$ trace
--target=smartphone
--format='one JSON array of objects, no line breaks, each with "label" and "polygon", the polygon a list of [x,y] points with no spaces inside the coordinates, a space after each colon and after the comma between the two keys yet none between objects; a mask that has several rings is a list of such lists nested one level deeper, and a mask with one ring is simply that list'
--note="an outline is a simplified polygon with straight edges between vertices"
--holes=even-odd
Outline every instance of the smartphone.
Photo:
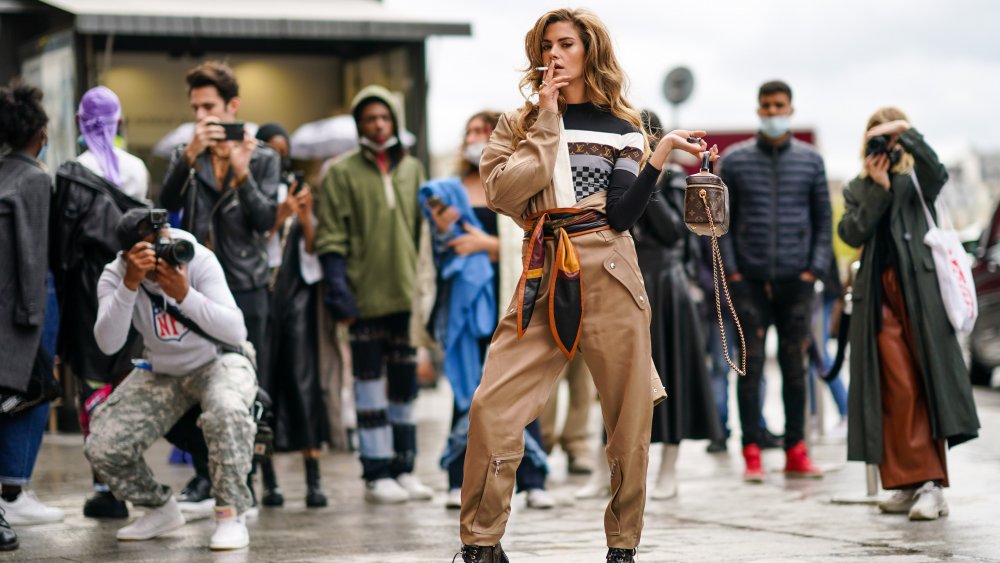
[{"label": "smartphone", "polygon": [[304,187],[305,183],[305,172],[301,170],[292,171],[289,179],[294,182],[295,187],[292,195],[298,194],[300,190]]},{"label": "smartphone", "polygon": [[216,124],[219,125],[225,130],[225,135],[224,139],[228,141],[243,141],[245,133],[244,128],[244,122],[221,122]]},{"label": "smartphone", "polygon": [[443,201],[437,196],[433,195],[427,198],[426,202],[432,211],[436,212],[440,210],[444,205]]}]

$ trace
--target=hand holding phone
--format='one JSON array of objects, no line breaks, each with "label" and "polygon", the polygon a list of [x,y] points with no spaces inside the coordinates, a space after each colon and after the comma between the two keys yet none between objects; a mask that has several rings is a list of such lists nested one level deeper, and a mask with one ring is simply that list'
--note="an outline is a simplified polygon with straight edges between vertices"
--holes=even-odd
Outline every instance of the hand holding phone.
[{"label": "hand holding phone", "polygon": [[223,128],[225,136],[224,135],[224,140],[229,141],[242,141],[245,136],[245,131],[244,122],[238,121],[234,122],[220,122],[216,124]]}]

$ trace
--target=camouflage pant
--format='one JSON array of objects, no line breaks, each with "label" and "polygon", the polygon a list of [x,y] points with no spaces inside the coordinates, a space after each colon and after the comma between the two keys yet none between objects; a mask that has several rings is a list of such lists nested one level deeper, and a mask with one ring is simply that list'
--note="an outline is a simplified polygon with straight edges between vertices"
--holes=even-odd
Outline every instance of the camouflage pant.
[{"label": "camouflage pant", "polygon": [[165,433],[193,405],[200,404],[203,412],[198,421],[208,446],[210,471],[213,485],[212,493],[218,505],[234,506],[241,514],[253,503],[245,479],[251,468],[252,451],[256,427],[249,410],[256,393],[256,376],[249,362],[243,356],[227,353],[215,361],[185,376],[160,375],[143,370],[134,370],[94,413],[85,447],[85,453],[97,475],[107,483],[116,496],[139,506],[159,507],[167,502],[172,494],[171,488],[157,482],[143,457],[144,451]]}]

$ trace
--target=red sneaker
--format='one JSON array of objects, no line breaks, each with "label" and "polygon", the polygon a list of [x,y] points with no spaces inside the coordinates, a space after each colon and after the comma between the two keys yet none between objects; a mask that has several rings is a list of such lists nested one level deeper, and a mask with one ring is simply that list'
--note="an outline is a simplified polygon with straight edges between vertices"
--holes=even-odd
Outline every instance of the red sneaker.
[{"label": "red sneaker", "polygon": [[743,478],[746,483],[763,483],[765,476],[761,462],[761,451],[758,445],[754,444],[750,444],[743,447],[743,455],[745,460],[746,466]]},{"label": "red sneaker", "polygon": [[801,478],[812,478],[817,479],[823,477],[823,471],[812,463],[810,459],[804,442],[800,442],[786,451],[786,465],[784,470],[786,477]]}]

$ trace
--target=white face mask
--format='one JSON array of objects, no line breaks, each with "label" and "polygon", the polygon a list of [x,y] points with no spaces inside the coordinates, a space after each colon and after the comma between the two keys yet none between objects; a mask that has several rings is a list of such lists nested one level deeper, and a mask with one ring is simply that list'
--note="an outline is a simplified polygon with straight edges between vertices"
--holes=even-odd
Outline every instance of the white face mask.
[{"label": "white face mask", "polygon": [[359,144],[372,150],[377,153],[381,153],[398,144],[399,140],[397,136],[393,136],[389,138],[381,144],[375,142],[366,137],[361,136],[359,140]]},{"label": "white face mask", "polygon": [[791,125],[789,116],[785,115],[780,115],[776,116],[766,117],[761,118],[760,130],[767,138],[776,139],[780,138],[790,131]]},{"label": "white face mask", "polygon": [[466,146],[463,152],[463,158],[470,164],[477,167],[479,166],[481,158],[487,143],[484,141],[478,141],[480,142],[473,143]]}]

